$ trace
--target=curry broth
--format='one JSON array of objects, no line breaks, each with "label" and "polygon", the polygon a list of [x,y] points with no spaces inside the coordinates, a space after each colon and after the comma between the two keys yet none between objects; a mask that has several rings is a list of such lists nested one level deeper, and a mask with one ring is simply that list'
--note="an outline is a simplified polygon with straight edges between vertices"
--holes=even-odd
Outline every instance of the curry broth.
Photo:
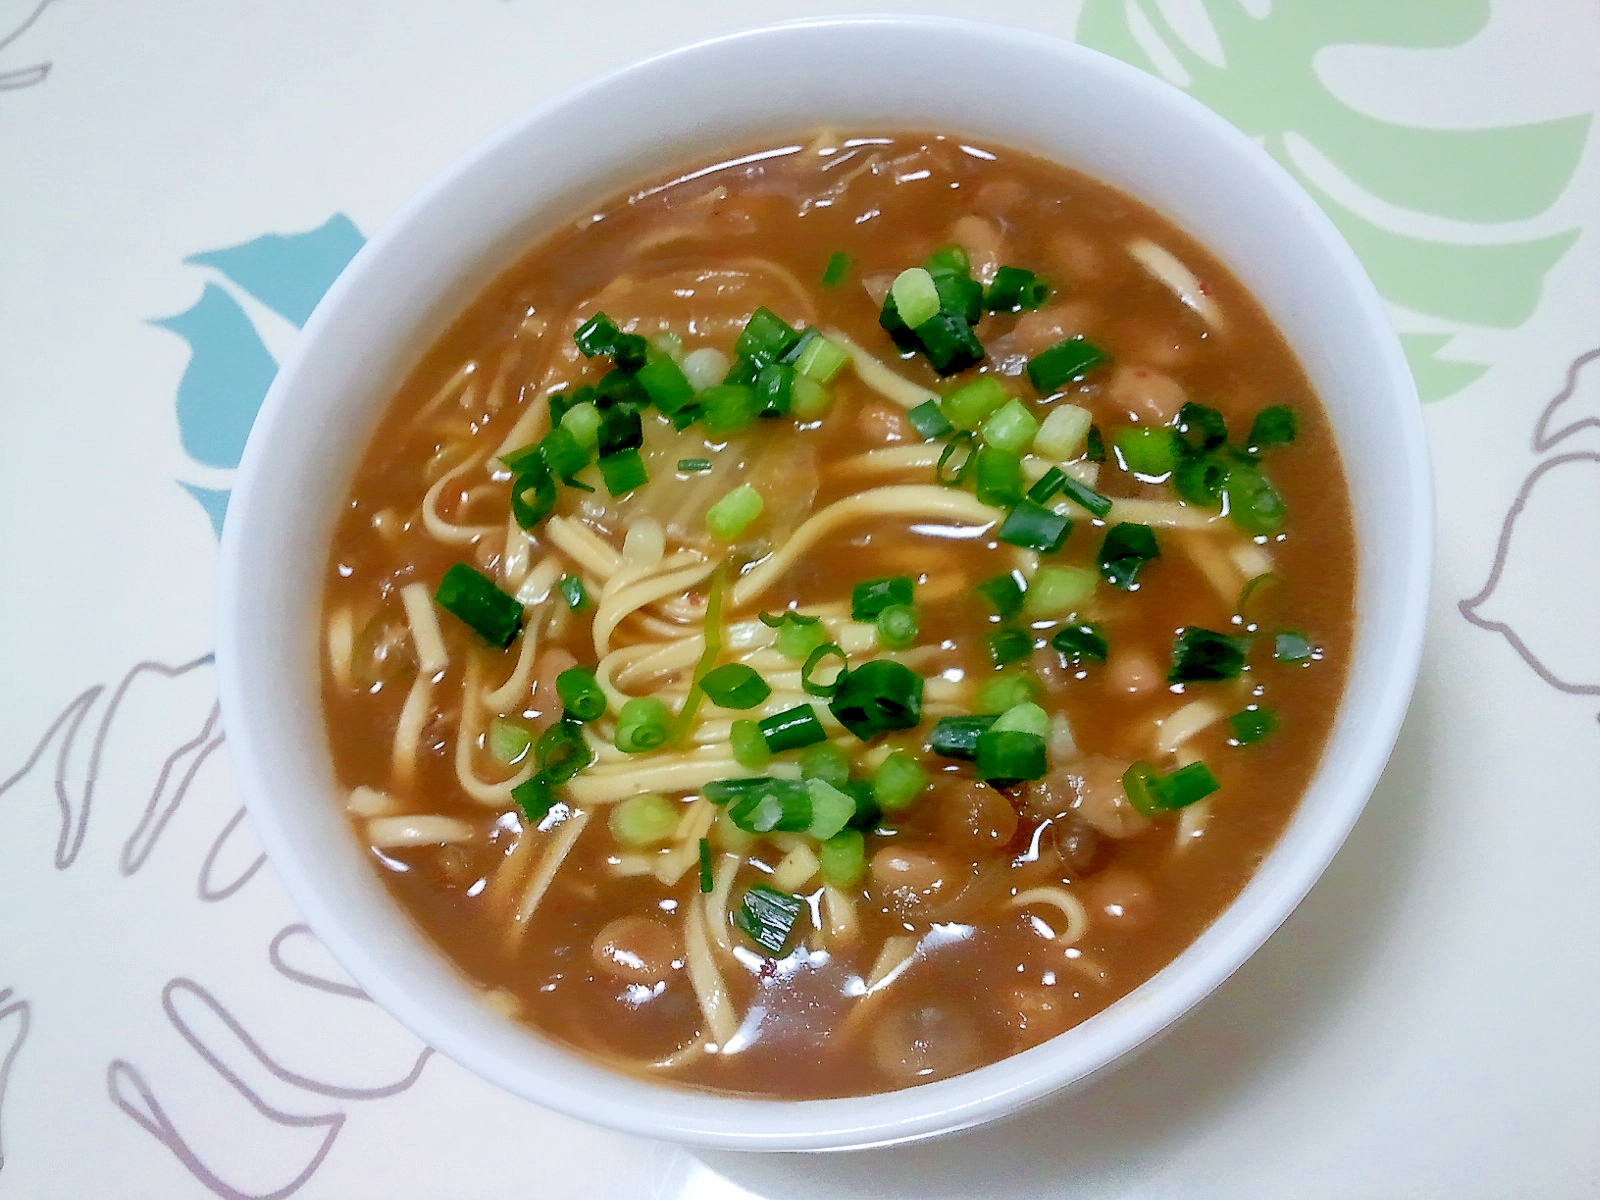
[{"label": "curry broth", "polygon": [[[1355,560],[1348,499],[1331,431],[1294,357],[1248,295],[1204,250],[1145,207],[1070,170],[1017,153],[922,134],[826,142],[614,199],[548,238],[493,283],[428,352],[393,401],[361,465],[334,537],[324,611],[353,633],[331,637],[322,697],[339,780],[381,792],[399,813],[444,814],[471,826],[470,839],[373,849],[382,879],[431,939],[505,1011],[560,1041],[634,1073],[711,1089],[792,1098],[863,1094],[951,1075],[1032,1046],[1101,1010],[1163,968],[1231,902],[1283,830],[1318,761],[1343,688],[1351,634]],[[1046,710],[1066,717],[1081,758],[1102,776],[1152,753],[1155,724],[1199,696],[1231,713],[1256,702],[1276,712],[1279,731],[1250,747],[1230,745],[1227,723],[1214,721],[1183,744],[1222,784],[1202,808],[1143,821],[1113,804],[1097,827],[1071,785],[975,788],[970,766],[922,754],[934,781],[916,803],[867,839],[866,853],[923,852],[943,871],[918,893],[893,890],[887,858],[854,889],[855,932],[835,936],[815,878],[784,956],[769,957],[729,924],[710,936],[741,1032],[717,1054],[705,1051],[706,1016],[685,967],[684,914],[702,897],[697,869],[666,885],[650,874],[618,875],[624,855],[601,809],[586,823],[525,924],[508,921],[506,870],[520,841],[558,838],[562,809],[526,832],[514,805],[477,802],[458,783],[456,736],[469,664],[494,686],[512,672],[519,649],[491,650],[451,616],[439,617],[450,662],[430,688],[409,781],[398,778],[393,743],[418,672],[398,591],[413,580],[432,590],[453,562],[468,561],[495,578],[506,567],[509,475],[486,466],[448,475],[525,424],[535,441],[546,394],[605,373],[569,350],[575,325],[598,308],[640,333],[671,328],[686,346],[727,351],[757,303],[798,325],[840,330],[908,380],[949,390],[920,357],[899,357],[878,323],[883,282],[944,244],[993,235],[999,261],[1034,269],[1057,289],[1044,314],[986,315],[975,329],[990,358],[953,382],[995,371],[1013,394],[1031,395],[1019,362],[1059,336],[1081,333],[1110,353],[1112,364],[1042,403],[1085,406],[1102,430],[1155,419],[1173,384],[1242,431],[1261,407],[1286,402],[1299,416],[1299,438],[1265,460],[1289,513],[1283,533],[1253,542],[1281,581],[1240,682],[1168,686],[1159,677],[1181,626],[1238,632],[1237,602],[1171,530],[1131,593],[1102,584],[1080,613],[1104,629],[1112,649],[1106,664],[1074,667],[1043,646],[1027,662]],[[944,676],[969,712],[977,686],[996,673],[982,640],[995,618],[972,586],[1009,568],[1011,549],[932,521],[863,520],[799,562],[760,603],[725,619],[844,600],[862,579],[905,573],[918,580],[923,676]],[[841,467],[872,447],[920,444],[899,409],[847,369],[832,382],[833,404],[818,422],[764,421],[723,443],[652,428],[657,464],[680,454],[783,456],[763,520],[792,522],[879,483],[928,482],[926,469],[867,476]],[[1136,237],[1158,242],[1197,274],[1224,324],[1213,328],[1125,252]],[[530,607],[542,657],[560,649],[593,668],[589,610],[568,614],[558,592]],[[592,497],[564,488],[558,514],[583,520],[616,549],[639,497],[608,502],[603,487]],[[607,969],[594,944],[620,918],[648,918],[641,970]],[[539,665],[530,684],[493,714],[539,729],[560,716]],[[1040,886],[1065,886],[1087,911],[1087,931],[1067,946],[1064,912],[1012,898]],[[1077,510],[1074,530],[1052,561],[1092,567],[1105,524]],[[770,837],[743,851],[731,896],[777,865],[788,849]],[[1110,455],[1094,486],[1115,499],[1171,496],[1119,469]],[[1306,631],[1319,653],[1303,665],[1272,661],[1271,629]],[[914,937],[918,952],[885,985],[867,989],[886,940]],[[421,513],[429,488],[453,528],[482,531],[452,545],[429,536]],[[511,778],[479,739],[465,751],[480,779]],[[817,283],[835,251],[853,256],[849,278],[833,289]],[[920,748],[930,722],[891,743]],[[528,558],[555,552],[535,534]],[[704,607],[703,583],[685,603]]]}]

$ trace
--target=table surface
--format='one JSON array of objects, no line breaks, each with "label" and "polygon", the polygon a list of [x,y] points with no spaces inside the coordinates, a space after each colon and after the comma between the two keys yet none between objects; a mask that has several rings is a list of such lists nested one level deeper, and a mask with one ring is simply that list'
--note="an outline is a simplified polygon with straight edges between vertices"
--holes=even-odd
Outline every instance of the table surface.
[{"label": "table surface", "polygon": [[210,661],[215,530],[254,408],[297,328],[343,263],[409,194],[517,112],[605,69],[688,40],[787,16],[855,11],[850,3],[467,0],[215,5],[192,1],[0,0],[0,490],[0,621],[0,1193],[8,1197],[768,1197],[1567,1197],[1600,1195],[1600,499],[1600,6],[1589,0],[1300,0],[1132,0],[918,4],[1079,39],[1169,78],[1263,141],[1340,223],[1389,302],[1424,396],[1440,504],[1436,587],[1421,681],[1394,758],[1367,811],[1325,878],[1265,948],[1165,1041],[1103,1083],[996,1128],[913,1148],[817,1158],[688,1153],[595,1129],[503,1095],[420,1045],[350,987],[304,927],[261,856],[231,779]]}]

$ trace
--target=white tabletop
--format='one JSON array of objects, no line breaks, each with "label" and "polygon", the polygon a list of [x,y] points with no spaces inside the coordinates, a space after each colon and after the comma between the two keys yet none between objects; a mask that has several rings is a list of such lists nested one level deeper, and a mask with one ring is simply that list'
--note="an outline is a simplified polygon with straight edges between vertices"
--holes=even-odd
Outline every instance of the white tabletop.
[{"label": "white tabletop", "polygon": [[818,1158],[692,1154],[593,1129],[502,1094],[424,1048],[353,991],[301,926],[243,820],[214,708],[210,631],[215,532],[244,433],[275,363],[338,266],[413,190],[518,111],[604,69],[685,41],[782,17],[913,6],[707,0],[691,7],[626,0],[402,0],[256,5],[0,0],[0,563],[0,1193],[8,1197],[726,1197],[1568,1197],[1600,1195],[1600,136],[1600,9],[1590,1],[1152,0],[916,5],[1073,36],[1169,77],[1263,140],[1335,216],[1392,304],[1427,403],[1441,511],[1436,590],[1422,681],[1393,762],[1362,820],[1322,882],[1270,943],[1181,1027],[1111,1079],[1001,1126],[922,1147]]}]

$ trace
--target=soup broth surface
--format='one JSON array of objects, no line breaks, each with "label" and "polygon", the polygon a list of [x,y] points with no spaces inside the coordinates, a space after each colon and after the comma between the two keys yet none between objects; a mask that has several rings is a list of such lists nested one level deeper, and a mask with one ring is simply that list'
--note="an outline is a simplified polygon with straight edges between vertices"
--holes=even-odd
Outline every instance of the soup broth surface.
[{"label": "soup broth surface", "polygon": [[[329,741],[357,833],[394,897],[496,1008],[566,1045],[637,1075],[722,1091],[795,1099],[872,1093],[961,1073],[1040,1043],[1126,996],[1190,944],[1234,898],[1281,833],[1316,766],[1339,700],[1351,638],[1354,552],[1346,488],[1328,424],[1294,357],[1255,303],[1207,251],[1141,204],[1060,165],[940,135],[817,136],[652,182],[557,230],[494,281],[424,356],[381,419],[338,522],[326,575],[323,700]],[[1043,283],[1020,312],[985,310],[970,330],[985,354],[979,364],[941,377],[924,349],[899,350],[881,322],[886,297],[918,299],[902,275],[952,245],[986,300],[1002,267],[1024,268]],[[552,399],[638,411],[644,483],[615,498],[595,462],[551,480],[555,506],[523,530],[511,494],[544,469],[517,454],[551,435]],[[769,381],[740,377],[739,338],[760,308],[852,357],[822,383],[791,380],[788,413],[711,418],[725,376],[761,395]],[[841,663],[896,662],[921,682],[915,724],[857,737],[822,696]],[[1112,508],[1100,516],[1062,489],[1037,506],[1072,523],[1060,547],[1043,552],[1000,539],[1017,497],[994,503],[1009,462],[993,454],[948,486],[969,454],[1012,444],[1026,491],[1052,470]],[[1023,751],[1045,748],[1041,778],[980,781],[978,764],[930,745],[942,718],[1004,713]],[[675,424],[614,354],[584,355],[573,336],[599,312],[700,390]],[[496,646],[433,599],[448,571],[464,562],[514,601],[521,629]],[[741,827],[716,782],[763,777],[802,782],[809,824],[762,833]],[[988,379],[1039,428],[937,429],[935,402]],[[747,710],[689,697],[709,667],[744,662],[771,692]],[[809,704],[826,743],[762,755],[748,724]],[[915,632],[851,614],[856,586],[886,577],[907,581]],[[1220,635],[1222,678],[1172,682],[1183,630]],[[626,701],[657,698],[669,720],[662,745],[619,750]],[[607,711],[585,724],[569,718],[555,679],[575,667],[597,672]],[[1157,548],[1130,580],[1101,561],[1115,526],[1145,527]],[[1105,356],[1061,382],[1028,373],[1048,350],[1089,344]],[[1184,498],[1175,475],[1205,461],[1229,481],[1211,505]],[[760,514],[741,525],[712,508],[741,487],[760,497]],[[588,763],[553,783],[551,727]],[[780,899],[775,949],[747,932],[770,894]],[[1171,780],[1195,763],[1217,786],[1191,804]],[[1058,649],[1062,632],[1086,628],[1105,648],[1089,652]],[[1087,414],[1069,445],[1048,437],[1069,407]],[[842,647],[803,672],[807,637]],[[1220,415],[1227,440],[1210,448],[1199,409]],[[828,812],[839,795],[854,807],[842,831]]]}]

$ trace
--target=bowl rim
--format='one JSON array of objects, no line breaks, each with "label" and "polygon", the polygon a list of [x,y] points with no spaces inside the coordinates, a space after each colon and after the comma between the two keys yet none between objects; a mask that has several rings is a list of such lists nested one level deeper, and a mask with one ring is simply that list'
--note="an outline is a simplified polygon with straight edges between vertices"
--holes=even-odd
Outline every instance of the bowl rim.
[{"label": "bowl rim", "polygon": [[[319,304],[277,373],[247,442],[223,530],[218,572],[217,653],[219,700],[245,802],[275,870],[316,934],[370,996],[426,1042],[502,1088],[573,1116],[635,1134],[724,1149],[813,1150],[893,1144],[966,1128],[1008,1113],[1066,1087],[1080,1085],[1124,1060],[1212,992],[1263,943],[1309,891],[1359,816],[1398,735],[1420,662],[1432,562],[1433,516],[1432,483],[1421,410],[1403,353],[1375,289],[1334,225],[1286,171],[1246,136],[1187,94],[1107,55],[1043,34],[960,18],[858,14],[787,21],[710,37],[607,72],[528,110],[461,156],[397,211],[359,252]],[[731,50],[763,49],[807,34],[977,39],[1093,71],[1141,101],[1175,110],[1207,136],[1250,161],[1326,255],[1367,333],[1395,404],[1404,508],[1392,515],[1404,527],[1406,559],[1392,583],[1390,649],[1353,758],[1341,762],[1340,803],[1324,803],[1306,828],[1295,818],[1303,847],[1267,881],[1267,864],[1281,857],[1287,830],[1256,874],[1215,923],[1152,979],[1095,1017],[1029,1050],[964,1075],[872,1096],[795,1102],[712,1094],[638,1081],[586,1062],[534,1035],[474,1019],[459,1006],[428,1003],[417,993],[440,990],[440,977],[416,961],[416,950],[443,959],[417,930],[411,947],[397,945],[392,927],[374,940],[334,905],[281,801],[283,746],[262,744],[270,721],[254,683],[269,664],[249,644],[256,625],[274,611],[272,600],[252,592],[251,548],[258,533],[272,527],[268,481],[286,424],[324,345],[395,249],[455,193],[541,128],[628,85]],[[1339,708],[1349,708],[1358,648]],[[1065,1054],[1063,1038],[1080,1050]]]}]

